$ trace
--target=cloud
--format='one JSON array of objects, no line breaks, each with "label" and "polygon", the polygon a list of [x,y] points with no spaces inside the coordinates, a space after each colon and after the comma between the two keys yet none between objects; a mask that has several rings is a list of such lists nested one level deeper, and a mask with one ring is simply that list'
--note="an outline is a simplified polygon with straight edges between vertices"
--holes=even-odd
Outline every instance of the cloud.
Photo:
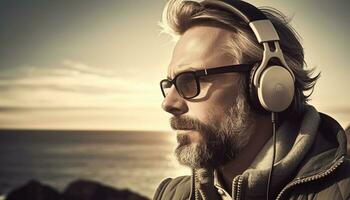
[{"label": "cloud", "polygon": [[117,77],[115,72],[108,70],[110,71],[108,71],[104,69],[100,69],[96,67],[92,67],[85,64],[81,62],[77,62],[68,59],[63,61],[63,68],[67,70],[67,72],[72,73],[82,74],[86,74],[104,77],[110,78],[114,78]]},{"label": "cloud", "polygon": [[[61,129],[147,129],[166,129],[168,124],[165,119],[162,123],[153,124],[153,122],[158,121],[161,114],[160,104],[162,97],[159,90],[158,85],[150,82],[140,81],[138,77],[121,77],[115,72],[102,68],[87,65],[81,62],[77,62],[70,60],[64,60],[61,64],[51,67],[40,67],[30,66],[15,68],[0,74],[0,128],[38,128]],[[139,122],[135,125],[135,120]]]},{"label": "cloud", "polygon": [[[4,79],[0,77],[0,106],[5,107],[18,107],[22,108],[27,107],[33,108],[48,107],[98,107],[102,108],[119,107],[125,107],[156,106],[155,101],[160,96],[157,85],[147,82],[141,82],[134,80],[138,78],[129,77],[127,78],[117,76],[115,72],[86,65],[81,62],[76,62],[69,60],[64,60],[61,66],[55,67],[41,68],[37,67],[21,68],[27,72],[22,72],[22,77],[13,75],[11,79]],[[12,75],[8,71],[7,75]]]}]

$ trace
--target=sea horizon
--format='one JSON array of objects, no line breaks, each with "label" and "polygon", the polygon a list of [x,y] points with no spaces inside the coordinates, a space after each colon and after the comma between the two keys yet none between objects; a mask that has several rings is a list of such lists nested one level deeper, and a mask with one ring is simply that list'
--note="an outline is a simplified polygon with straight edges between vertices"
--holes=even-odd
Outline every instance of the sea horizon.
[{"label": "sea horizon", "polygon": [[171,134],[166,134],[166,131],[139,131],[123,130],[119,131],[105,130],[100,131],[90,130],[54,130],[32,129],[28,130],[24,129],[0,129],[0,196],[6,194],[16,188],[25,184],[30,180],[34,179],[51,186],[61,191],[71,182],[78,179],[84,179],[91,180],[120,189],[128,189],[151,198],[159,183],[166,178],[189,174],[190,170],[178,164],[173,154],[176,143],[175,135]]}]

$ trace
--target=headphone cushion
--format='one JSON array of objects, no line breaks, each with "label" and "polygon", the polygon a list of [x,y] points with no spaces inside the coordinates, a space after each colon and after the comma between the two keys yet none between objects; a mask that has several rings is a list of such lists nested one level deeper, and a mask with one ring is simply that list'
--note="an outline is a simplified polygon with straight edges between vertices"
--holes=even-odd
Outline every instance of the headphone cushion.
[{"label": "headphone cushion", "polygon": [[277,65],[272,65],[265,69],[261,75],[259,82],[259,86],[256,91],[257,91],[258,100],[261,106],[266,110],[272,112],[281,112],[285,110],[289,107],[292,102],[294,95],[294,81],[292,76],[288,70],[281,66]]},{"label": "headphone cushion", "polygon": [[248,83],[248,93],[250,105],[258,112],[266,114],[268,113],[262,106],[259,101],[257,88],[255,87],[253,82],[255,74],[256,74],[256,70],[259,68],[260,64],[261,63],[256,63],[252,69],[251,70],[249,74]]}]

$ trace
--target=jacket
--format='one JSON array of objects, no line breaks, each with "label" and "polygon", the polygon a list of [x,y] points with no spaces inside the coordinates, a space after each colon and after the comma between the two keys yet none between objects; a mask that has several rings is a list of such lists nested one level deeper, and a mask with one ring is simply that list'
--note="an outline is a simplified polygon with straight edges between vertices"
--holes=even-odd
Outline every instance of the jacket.
[{"label": "jacket", "polygon": [[[343,128],[332,118],[324,114],[317,112],[315,108],[308,105],[301,120],[285,120],[277,130],[276,160],[271,184],[273,199],[282,200],[288,199],[293,200],[341,200],[350,199],[350,161],[346,154],[347,146],[347,140]],[[266,199],[266,194],[267,176],[270,168],[267,163],[271,163],[272,147],[271,138],[257,156],[250,167],[241,174],[234,178],[231,196],[233,200],[245,200]],[[162,181],[155,192],[153,200],[213,200],[222,198],[213,187],[203,187],[198,179],[198,170],[194,169],[191,176],[183,176],[172,179],[168,178]]]}]

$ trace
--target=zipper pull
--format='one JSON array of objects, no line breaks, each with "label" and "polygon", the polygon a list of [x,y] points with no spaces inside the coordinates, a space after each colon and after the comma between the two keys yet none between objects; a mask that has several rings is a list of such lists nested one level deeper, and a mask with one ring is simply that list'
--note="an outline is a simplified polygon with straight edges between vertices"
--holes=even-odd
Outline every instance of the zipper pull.
[{"label": "zipper pull", "polygon": [[211,200],[220,199],[220,198],[214,186],[214,170],[212,169],[207,169],[201,168],[203,169],[197,169],[195,174],[196,184],[196,188],[198,188],[199,192],[201,195],[203,200]]}]

